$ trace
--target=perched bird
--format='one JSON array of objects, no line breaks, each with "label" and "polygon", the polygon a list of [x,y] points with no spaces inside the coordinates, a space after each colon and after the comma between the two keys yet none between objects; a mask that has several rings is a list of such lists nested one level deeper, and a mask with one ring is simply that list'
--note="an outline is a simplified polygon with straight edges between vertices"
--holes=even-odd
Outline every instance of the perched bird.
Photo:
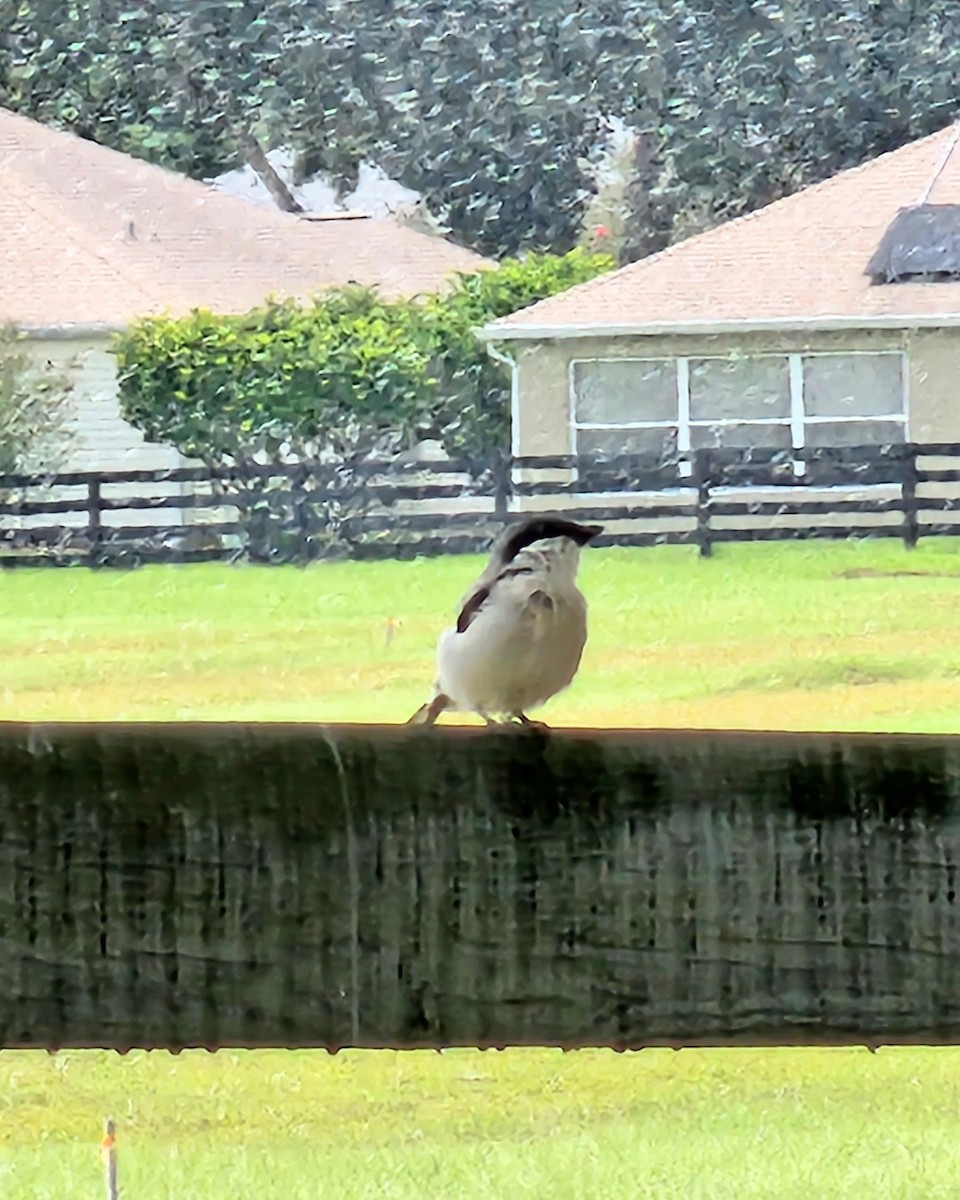
[{"label": "perched bird", "polygon": [[432,725],[444,710],[477,713],[492,727],[494,715],[535,727],[525,712],[541,705],[570,684],[578,670],[587,635],[587,603],[576,584],[581,548],[602,532],[602,526],[578,524],[560,517],[537,516],[508,525],[494,544],[487,567],[464,598],[456,624],[442,632],[437,647],[437,673],[433,696],[406,723]]}]

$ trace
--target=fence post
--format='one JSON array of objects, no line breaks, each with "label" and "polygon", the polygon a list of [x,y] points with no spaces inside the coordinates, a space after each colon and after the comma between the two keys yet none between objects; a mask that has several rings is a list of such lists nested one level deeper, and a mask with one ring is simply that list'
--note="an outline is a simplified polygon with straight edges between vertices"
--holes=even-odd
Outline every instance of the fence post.
[{"label": "fence post", "polygon": [[509,512],[509,503],[513,489],[512,478],[513,458],[511,454],[500,451],[494,464],[494,513],[498,520],[505,521]]},{"label": "fence post", "polygon": [[710,524],[711,456],[709,450],[701,449],[694,452],[694,475],[698,491],[696,517],[696,540],[701,557],[712,557],[713,547]]},{"label": "fence post", "polygon": [[307,484],[309,476],[309,468],[300,464],[290,477],[290,491],[297,545],[296,555],[299,562],[309,561],[310,556],[309,552],[310,538],[307,507]]},{"label": "fence post", "polygon": [[115,1122],[109,1117],[105,1122],[105,1131],[101,1143],[101,1154],[104,1166],[106,1190],[106,1200],[119,1200],[115,1136]]},{"label": "fence post", "polygon": [[907,445],[902,461],[901,492],[903,513],[902,538],[904,545],[907,549],[915,549],[919,536],[918,506],[916,493],[918,478],[917,464],[918,452],[916,445]]},{"label": "fence post", "polygon": [[86,533],[90,543],[88,558],[91,563],[96,564],[103,539],[101,482],[99,478],[89,479],[87,486],[87,524]]}]

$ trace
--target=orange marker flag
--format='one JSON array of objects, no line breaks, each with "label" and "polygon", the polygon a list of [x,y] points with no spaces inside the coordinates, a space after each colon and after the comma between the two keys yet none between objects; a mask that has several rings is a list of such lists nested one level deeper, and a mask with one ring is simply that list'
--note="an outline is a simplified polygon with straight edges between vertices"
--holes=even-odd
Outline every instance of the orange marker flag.
[{"label": "orange marker flag", "polygon": [[106,1194],[107,1200],[119,1200],[119,1193],[117,1177],[115,1122],[108,1118],[105,1122],[105,1131],[100,1143],[100,1149],[106,1177]]}]

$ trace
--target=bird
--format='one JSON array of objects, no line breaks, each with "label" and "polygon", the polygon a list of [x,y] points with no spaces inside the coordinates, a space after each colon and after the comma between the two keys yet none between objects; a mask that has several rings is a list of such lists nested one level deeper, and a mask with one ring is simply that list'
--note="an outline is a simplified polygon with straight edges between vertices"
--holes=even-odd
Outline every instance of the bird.
[{"label": "bird", "polygon": [[587,637],[587,602],[576,584],[581,549],[603,532],[603,526],[580,524],[557,516],[539,515],[508,524],[494,542],[486,568],[462,600],[456,623],[443,631],[436,646],[437,670],[432,698],[415,712],[405,724],[432,726],[445,710],[478,714],[490,728],[515,722],[537,730],[548,727],[527,717],[527,710],[538,707],[570,685],[578,670]]}]

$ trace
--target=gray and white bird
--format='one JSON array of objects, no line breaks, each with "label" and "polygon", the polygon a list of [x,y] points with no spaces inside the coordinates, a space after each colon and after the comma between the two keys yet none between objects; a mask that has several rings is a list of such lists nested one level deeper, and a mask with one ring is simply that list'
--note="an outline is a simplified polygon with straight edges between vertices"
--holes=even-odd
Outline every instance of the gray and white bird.
[{"label": "gray and white bird", "polygon": [[437,645],[437,672],[433,696],[406,723],[433,725],[441,713],[448,710],[478,714],[492,727],[495,716],[538,727],[526,714],[529,709],[538,707],[570,685],[579,667],[587,636],[587,602],[576,584],[581,549],[603,531],[601,525],[584,525],[554,516],[537,516],[508,525],[494,544],[485,570],[464,598],[456,624],[442,632]]}]

